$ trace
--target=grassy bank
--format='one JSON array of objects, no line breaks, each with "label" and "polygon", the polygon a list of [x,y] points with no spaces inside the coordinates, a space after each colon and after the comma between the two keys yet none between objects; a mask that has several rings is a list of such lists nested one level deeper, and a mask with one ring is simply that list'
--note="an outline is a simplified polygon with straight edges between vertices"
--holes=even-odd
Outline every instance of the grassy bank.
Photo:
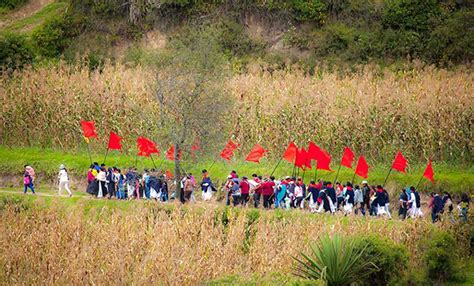
[{"label": "grassy bank", "polygon": [[[0,173],[4,176],[19,176],[18,181],[20,185],[22,169],[25,164],[31,164],[45,181],[55,178],[60,164],[65,164],[72,176],[84,178],[90,163],[86,150],[78,150],[74,152],[66,152],[52,149],[32,148],[9,148],[5,146],[0,146]],[[271,173],[277,162],[264,160],[259,164],[246,162],[241,159],[230,162],[219,160],[212,166],[212,160],[198,157],[196,162],[183,161],[183,169],[198,175],[203,168],[209,169],[211,176],[214,180],[222,181],[232,169],[236,169],[241,176],[245,175],[249,176],[253,173],[267,175]],[[474,166],[464,165],[454,165],[434,162],[436,184],[433,185],[423,178],[421,186],[428,191],[435,190],[447,190],[453,192],[474,192]],[[150,158],[141,157],[137,158],[133,155],[126,155],[113,151],[108,154],[107,164],[125,169],[136,164],[140,171],[144,168],[153,168],[153,164]],[[424,165],[411,166],[407,174],[403,174],[393,171],[387,183],[387,187],[395,192],[397,188],[409,185],[416,185],[424,169]],[[388,165],[375,165],[370,168],[368,181],[375,184],[382,183],[388,171]],[[335,172],[318,171],[317,177],[326,180],[334,180],[340,159],[334,158],[332,166]],[[275,172],[276,178],[292,174],[292,165],[283,160]],[[155,164],[165,170],[175,171],[172,161],[163,159],[164,155],[154,158]],[[343,181],[351,181],[354,171],[343,167],[340,172],[338,180]],[[105,154],[92,154],[92,161],[103,162]],[[313,179],[315,171],[308,171],[305,175],[306,180]],[[356,177],[356,183],[362,179]]]},{"label": "grassy bank", "polygon": [[[24,195],[0,192],[0,241],[0,266],[4,271],[0,278],[1,283],[35,284],[40,282],[50,284],[73,284],[89,281],[99,284],[171,284],[252,285],[293,284],[299,281],[292,274],[294,263],[292,257],[309,250],[309,244],[325,234],[341,234],[347,236],[361,237],[368,234],[387,239],[407,250],[410,256],[401,279],[419,284],[428,283],[425,254],[429,248],[429,240],[441,231],[456,237],[457,250],[466,249],[469,238],[465,227],[458,228],[447,221],[442,224],[434,225],[426,218],[415,221],[402,221],[326,215],[315,215],[297,210],[285,211],[267,211],[251,209],[229,208],[213,203],[181,206],[173,203],[165,204],[140,201],[120,202],[108,200],[99,200],[80,195],[72,198]],[[458,265],[453,267],[469,273],[468,257],[459,255]]]}]

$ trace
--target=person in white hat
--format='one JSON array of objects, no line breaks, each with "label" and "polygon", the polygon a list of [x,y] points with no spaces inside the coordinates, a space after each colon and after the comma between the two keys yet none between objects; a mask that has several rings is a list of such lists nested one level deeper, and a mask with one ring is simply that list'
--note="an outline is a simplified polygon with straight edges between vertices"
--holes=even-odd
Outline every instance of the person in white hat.
[{"label": "person in white hat", "polygon": [[64,190],[65,188],[68,193],[70,198],[72,195],[72,193],[70,189],[69,188],[69,181],[67,171],[64,165],[65,164],[61,164],[59,168],[59,172],[58,176],[59,182],[59,186],[58,195],[61,195],[62,193],[63,188]]}]

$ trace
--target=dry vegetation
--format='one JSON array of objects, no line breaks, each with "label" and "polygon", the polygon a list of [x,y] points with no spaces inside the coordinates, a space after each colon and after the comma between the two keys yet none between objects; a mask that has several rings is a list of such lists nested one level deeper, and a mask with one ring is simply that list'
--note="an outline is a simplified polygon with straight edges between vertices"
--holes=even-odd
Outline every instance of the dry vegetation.
[{"label": "dry vegetation", "polygon": [[86,213],[81,205],[74,211],[67,211],[54,201],[51,207],[26,209],[9,204],[0,211],[0,252],[1,284],[121,284],[164,284],[182,285],[195,284],[231,274],[249,276],[256,273],[262,275],[277,272],[290,276],[293,264],[291,256],[308,249],[308,242],[316,240],[321,235],[336,233],[358,236],[369,233],[389,238],[405,245],[412,254],[411,266],[420,270],[420,244],[435,229],[427,219],[416,221],[389,221],[370,219],[346,219],[342,217],[303,215],[299,212],[261,212],[239,209],[184,207],[177,208],[172,205],[164,208],[153,205],[133,204],[133,210],[123,211],[106,207],[93,209]]},{"label": "dry vegetation", "polygon": [[[222,132],[233,134],[248,149],[257,141],[272,151],[280,151],[290,138],[302,143],[309,139],[316,141],[335,155],[342,150],[344,145],[349,144],[372,159],[391,158],[394,150],[401,149],[413,160],[423,161],[430,156],[439,161],[460,160],[472,160],[474,124],[474,96],[473,75],[468,68],[459,68],[454,71],[430,68],[419,68],[404,72],[380,72],[367,66],[363,71],[342,77],[334,73],[320,71],[316,76],[309,76],[297,70],[267,72],[258,68],[251,72],[235,76],[227,82],[228,94],[237,102],[231,113],[222,115],[222,120],[228,121],[228,128]],[[128,138],[127,147],[134,148],[134,141],[137,135],[145,134],[155,139],[164,146],[168,145],[157,126],[159,107],[155,99],[155,76],[149,68],[106,64],[100,72],[89,72],[87,67],[70,67],[66,63],[21,71],[12,78],[6,77],[0,78],[0,99],[2,106],[0,117],[0,130],[1,144],[56,146],[68,149],[77,146],[82,140],[78,123],[81,118],[92,119],[98,123],[101,140],[106,141],[108,130],[116,130]]]}]

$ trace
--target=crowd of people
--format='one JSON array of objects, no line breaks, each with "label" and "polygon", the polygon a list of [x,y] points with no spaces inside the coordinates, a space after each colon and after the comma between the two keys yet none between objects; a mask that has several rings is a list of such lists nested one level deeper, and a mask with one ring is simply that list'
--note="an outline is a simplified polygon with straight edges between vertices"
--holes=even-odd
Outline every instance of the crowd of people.
[{"label": "crowd of people", "polygon": [[[324,181],[320,179],[317,181],[311,180],[307,186],[301,177],[295,177],[287,176],[278,180],[272,176],[264,177],[254,174],[249,178],[245,176],[240,178],[236,171],[231,171],[222,187],[218,188],[214,185],[206,169],[202,171],[202,178],[199,184],[194,176],[190,173],[184,175],[181,180],[176,181],[160,171],[145,169],[143,173],[139,174],[136,168],[130,168],[124,172],[115,167],[100,166],[95,162],[88,171],[88,183],[87,192],[95,196],[122,199],[153,199],[165,202],[170,199],[180,199],[183,203],[190,202],[196,202],[196,191],[200,189],[202,201],[210,201],[220,189],[223,193],[226,205],[241,206],[245,207],[251,205],[256,208],[262,207],[268,209],[289,209],[293,208],[306,209],[314,213],[341,213],[345,215],[356,215],[392,218],[390,203],[394,203],[398,208],[398,217],[402,219],[423,217],[421,195],[413,186],[402,189],[397,199],[390,198],[389,192],[380,185],[371,185],[366,181],[362,181],[360,185],[354,185],[350,182],[344,183]],[[431,211],[431,217],[434,223],[439,220],[441,214],[446,212],[449,216],[454,218],[455,203],[449,193],[438,194],[433,192],[428,204]],[[467,219],[467,214],[469,206],[469,198],[467,194],[463,194],[457,206],[460,215],[463,220]],[[176,183],[180,184],[180,197],[176,198],[173,191],[170,196],[168,184],[173,185],[170,189],[175,190]]]},{"label": "crowd of people", "polygon": [[[415,219],[424,216],[422,209],[422,199],[417,189],[412,186],[400,190],[400,194],[397,199],[390,198],[389,192],[380,185],[371,185],[365,180],[359,185],[354,185],[350,182],[343,184],[320,180],[311,180],[307,186],[301,177],[287,176],[278,180],[272,176],[264,177],[254,174],[249,178],[245,176],[240,178],[236,171],[231,171],[221,189],[226,205],[241,206],[245,207],[252,205],[258,209],[262,204],[264,209],[308,209],[313,213],[335,213],[339,212],[345,215],[356,215],[392,218],[390,203],[397,205],[399,219],[411,218]],[[99,198],[112,198],[121,200],[140,199],[153,199],[158,201],[165,202],[171,199],[178,199],[184,203],[189,202],[196,202],[196,191],[200,189],[202,201],[210,201],[218,193],[218,189],[213,183],[206,169],[202,171],[202,177],[199,185],[192,173],[187,173],[178,181],[154,169],[149,170],[145,169],[143,173],[139,174],[136,168],[131,167],[124,172],[116,167],[107,167],[103,164],[94,163],[90,167],[87,174],[87,193]],[[428,205],[431,210],[431,218],[433,222],[440,220],[441,214],[446,214],[449,218],[454,219],[456,208],[462,221],[467,220],[470,200],[469,196],[464,192],[456,203],[448,192],[441,194],[431,192]],[[68,173],[64,165],[60,165],[58,176],[58,194],[61,195],[64,189],[71,196]],[[31,166],[24,165],[24,194],[29,189],[35,194],[34,184],[35,172]],[[180,185],[180,198],[175,198],[175,191],[169,195],[169,184],[173,185],[170,189],[175,190],[176,183]]]}]

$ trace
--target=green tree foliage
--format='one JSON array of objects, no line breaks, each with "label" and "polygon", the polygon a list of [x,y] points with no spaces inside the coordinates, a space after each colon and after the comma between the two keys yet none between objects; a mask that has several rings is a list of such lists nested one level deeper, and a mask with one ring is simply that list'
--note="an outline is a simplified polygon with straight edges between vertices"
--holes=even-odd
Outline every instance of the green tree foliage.
[{"label": "green tree foliage", "polygon": [[382,18],[382,22],[385,27],[394,29],[415,30],[413,31],[424,32],[430,30],[432,26],[438,23],[441,16],[441,12],[439,4],[437,0],[388,0],[386,3]]},{"label": "green tree foliage", "polygon": [[18,34],[7,34],[0,37],[0,71],[11,73],[14,69],[22,68],[26,65],[31,63],[33,59],[34,55],[33,50],[26,40],[26,37]]},{"label": "green tree foliage", "polygon": [[14,9],[26,3],[28,1],[26,0],[1,0],[0,3],[0,8],[10,9]]}]

